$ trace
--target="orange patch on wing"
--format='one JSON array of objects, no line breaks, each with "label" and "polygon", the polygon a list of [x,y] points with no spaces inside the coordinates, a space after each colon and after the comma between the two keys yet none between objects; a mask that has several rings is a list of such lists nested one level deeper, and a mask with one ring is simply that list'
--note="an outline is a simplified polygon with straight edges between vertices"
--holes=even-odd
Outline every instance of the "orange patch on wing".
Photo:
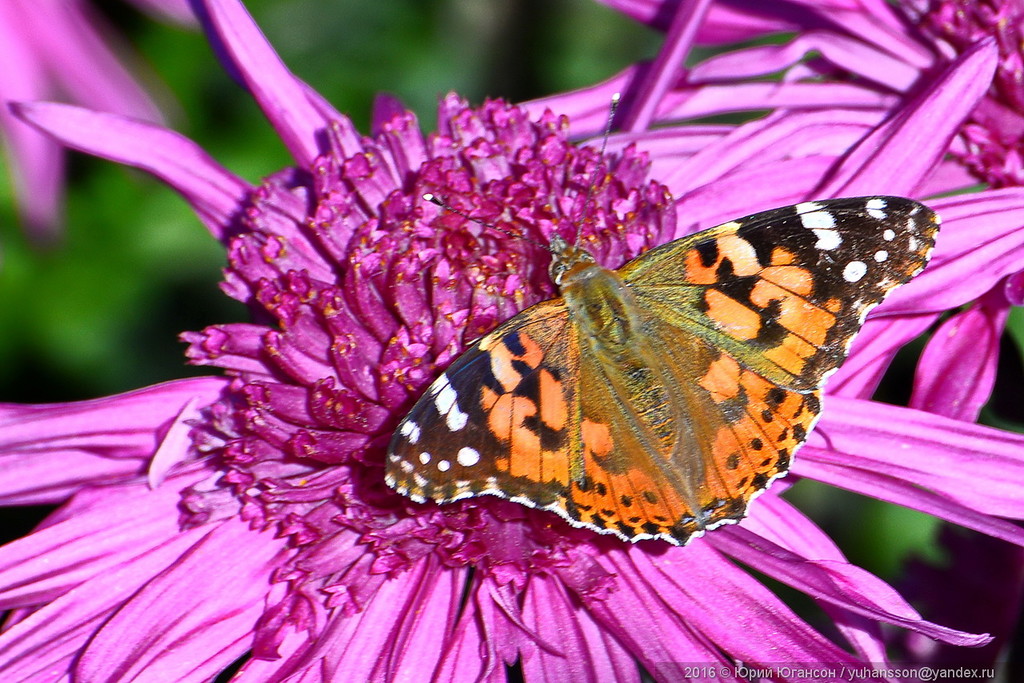
[{"label": "orange patch on wing", "polygon": [[727,258],[731,261],[734,273],[739,276],[749,276],[757,274],[762,268],[754,248],[749,241],[736,235],[724,235],[717,240],[720,258]]},{"label": "orange patch on wing", "polygon": [[569,479],[569,453],[565,450],[541,450],[539,460],[539,465],[541,473],[541,481],[557,480],[563,484],[567,483]]},{"label": "orange patch on wing", "polygon": [[698,384],[710,393],[713,400],[717,403],[734,398],[739,393],[740,368],[738,362],[727,355],[723,355],[711,363],[706,374],[699,380]]},{"label": "orange patch on wing", "polygon": [[794,266],[772,266],[765,269],[760,275],[764,279],[801,296],[807,296],[812,293],[814,286],[813,276],[807,269]]},{"label": "orange patch on wing", "polygon": [[523,332],[519,332],[519,340],[524,348],[524,353],[516,358],[524,361],[530,368],[537,368],[542,363],[544,356],[544,352],[537,342]]},{"label": "orange patch on wing", "polygon": [[771,282],[760,280],[751,291],[751,301],[759,307],[766,308],[774,301],[780,301],[781,305],[777,320],[782,326],[817,346],[824,344],[828,331],[835,323],[835,316],[800,297],[795,295]]},{"label": "orange patch on wing", "polygon": [[540,418],[545,425],[554,430],[563,430],[568,422],[568,407],[563,390],[563,384],[548,371],[543,369],[539,373],[539,388]]},{"label": "orange patch on wing", "polygon": [[798,375],[803,371],[805,360],[814,354],[818,348],[793,334],[787,334],[779,345],[764,352],[766,358],[791,374]]},{"label": "orange patch on wing", "polygon": [[[520,331],[518,335],[519,342],[525,350],[522,354],[514,354],[507,344],[500,340],[488,346],[492,373],[506,392],[512,391],[522,379],[522,374],[514,368],[513,361],[521,361],[531,368],[537,368],[543,360],[543,350],[534,340]],[[487,348],[482,343],[481,348]]]},{"label": "orange patch on wing", "polygon": [[584,418],[581,424],[581,434],[584,450],[598,456],[605,456],[612,452],[614,445],[609,426],[605,424],[592,421],[590,419]]},{"label": "orange patch on wing", "polygon": [[709,266],[704,266],[699,252],[695,249],[691,249],[686,253],[685,260],[685,279],[688,284],[699,285],[708,285],[716,283],[718,279],[716,270],[717,266],[717,262]]},{"label": "orange patch on wing", "polygon": [[489,413],[493,408],[499,397],[497,393],[489,387],[482,385],[481,390],[480,405],[485,413]]},{"label": "orange patch on wing", "polygon": [[755,311],[729,296],[715,289],[710,289],[705,292],[705,301],[708,307],[705,314],[723,331],[735,338],[742,340],[755,339],[761,328],[761,316]]},{"label": "orange patch on wing", "polygon": [[780,247],[775,247],[772,252],[771,259],[771,264],[774,266],[782,266],[789,265],[797,261],[796,255],[790,251]]}]

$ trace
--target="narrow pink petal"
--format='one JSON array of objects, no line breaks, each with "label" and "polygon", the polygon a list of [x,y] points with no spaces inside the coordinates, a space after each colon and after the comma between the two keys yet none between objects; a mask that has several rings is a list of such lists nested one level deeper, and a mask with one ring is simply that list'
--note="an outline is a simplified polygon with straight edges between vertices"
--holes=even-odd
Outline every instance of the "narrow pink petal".
[{"label": "narrow pink petal", "polygon": [[[800,112],[772,115],[738,127],[682,162],[674,171],[659,179],[678,195],[686,191],[711,183],[731,172],[745,173],[775,161],[787,161],[794,158],[821,156],[832,157],[832,162],[860,139],[881,120],[878,112],[842,111],[823,112]],[[804,194],[813,190],[813,185],[802,188]]]},{"label": "narrow pink petal", "polygon": [[844,560],[804,558],[742,527],[732,527],[710,540],[713,545],[752,568],[811,596],[873,621],[890,624],[917,631],[935,639],[963,646],[981,646],[992,640],[989,636],[969,634],[939,626],[926,621],[904,600],[896,590],[877,577]]},{"label": "narrow pink petal", "polygon": [[826,398],[828,405],[809,445],[819,448],[826,444],[831,452],[883,475],[906,480],[918,486],[941,494],[980,513],[1024,520],[1024,436],[989,427],[964,422],[917,410],[857,399],[830,396]]},{"label": "narrow pink petal", "polygon": [[728,664],[726,657],[712,645],[688,628],[679,612],[685,610],[686,606],[666,605],[665,600],[630,563],[628,559],[608,557],[602,564],[609,570],[618,574],[615,584],[607,595],[591,595],[576,588],[584,605],[602,629],[610,633],[632,653],[658,680],[685,680],[683,663],[701,663]]},{"label": "narrow pink petal", "polygon": [[949,318],[936,330],[921,356],[915,375],[914,390],[909,403],[909,407],[969,422],[976,421],[984,404],[988,401],[995,383],[1001,334],[1009,314],[1009,307],[994,308],[981,304],[977,304]]},{"label": "narrow pink petal", "polygon": [[77,663],[75,674],[85,680],[133,680],[201,681],[209,679],[244,653],[251,645],[252,627],[262,611],[272,572],[281,564],[285,543],[268,532],[254,532],[242,520],[230,520],[212,529],[170,567],[153,578],[108,620],[90,642]]},{"label": "narrow pink petal", "polygon": [[665,93],[683,73],[684,61],[692,46],[693,39],[711,3],[707,0],[693,0],[677,5],[663,46],[649,68],[645,70],[643,78],[627,95],[620,128],[632,132],[648,129],[658,105]]},{"label": "narrow pink petal", "polygon": [[[805,558],[846,562],[846,558],[830,537],[800,511],[778,495],[763,495],[757,501],[758,513],[745,518],[741,525],[762,537]],[[886,642],[878,622],[824,602],[818,602],[833,620],[840,631],[865,662],[887,663]],[[714,543],[716,536],[710,536],[708,541]]]},{"label": "narrow pink petal", "polygon": [[525,680],[581,682],[620,681],[639,681],[639,674],[635,662],[626,650],[600,629],[590,615],[572,602],[562,582],[544,574],[536,574],[531,577],[524,593],[523,617],[526,622],[545,642],[555,644],[553,651],[538,644],[521,655]]},{"label": "narrow pink petal", "polygon": [[[134,555],[104,571],[100,571],[74,589],[63,591],[47,604],[4,631],[0,636],[0,667],[6,679],[14,681],[60,680],[59,675],[71,671],[79,653],[103,622],[130,596],[149,580],[172,565],[197,541],[205,534],[206,530],[193,530],[180,534],[171,534],[160,544],[153,546],[140,546]],[[59,564],[63,565],[69,560],[62,558]]]},{"label": "narrow pink petal", "polygon": [[854,340],[848,359],[826,383],[826,391],[829,396],[839,395],[851,398],[870,398],[896,354],[903,346],[926,332],[938,319],[937,312],[921,315],[906,315],[894,317],[869,317]]},{"label": "narrow pink petal", "polygon": [[200,408],[204,407],[197,397],[193,397],[184,405],[174,418],[171,424],[152,457],[147,472],[147,481],[150,488],[155,488],[161,484],[173,467],[186,459],[192,452],[193,443],[189,437],[192,428],[188,421],[195,420],[201,416]]},{"label": "narrow pink petal", "polygon": [[14,116],[6,103],[13,101],[39,99],[48,96],[48,80],[33,52],[27,34],[18,28],[21,24],[21,10],[11,3],[0,3],[0,63],[8,67],[0,69],[0,129],[12,171],[10,175],[16,191],[20,210],[31,233],[44,241],[53,237],[60,218],[60,201],[63,190],[63,153],[60,147]]},{"label": "narrow pink petal", "polygon": [[731,82],[771,75],[798,64],[810,53],[817,53],[836,66],[860,75],[899,93],[908,90],[920,76],[919,69],[881,49],[877,49],[860,40],[836,33],[821,31],[808,31],[781,45],[766,45],[731,51],[713,57],[695,66],[687,76],[690,83],[711,82],[722,80]]},{"label": "narrow pink petal", "polygon": [[451,569],[445,568],[437,575],[438,580],[424,582],[417,587],[415,595],[400,624],[395,628],[393,640],[390,644],[387,662],[382,661],[373,676],[385,680],[397,680],[416,677],[428,662],[438,665],[441,653],[439,645],[439,634],[452,633],[459,610],[459,604],[468,572],[463,569]]},{"label": "narrow pink petal", "polygon": [[667,121],[765,109],[819,110],[826,109],[859,109],[873,111],[888,111],[898,102],[894,95],[883,94],[862,86],[842,83],[754,82],[723,85],[706,85],[678,88],[666,94],[659,106],[656,121]]},{"label": "narrow pink petal", "polygon": [[494,641],[489,637],[485,627],[487,623],[483,617],[477,600],[474,598],[467,601],[458,623],[451,636],[444,640],[445,644],[441,660],[432,680],[438,683],[462,683],[466,681],[475,681],[481,683],[506,683],[507,679],[504,668],[497,660]]},{"label": "narrow pink petal", "polygon": [[178,533],[177,508],[180,488],[191,481],[178,480],[152,491],[142,486],[117,488],[117,496],[107,496],[97,503],[95,496],[80,496],[72,500],[63,511],[67,518],[48,519],[48,526],[7,544],[0,555],[0,609],[35,606],[56,598],[95,576],[145,552]]},{"label": "narrow pink petal", "polygon": [[194,6],[211,43],[228,70],[238,77],[253,96],[300,167],[311,167],[315,159],[324,149],[324,132],[331,118],[344,119],[339,113],[336,117],[326,117],[309,99],[306,86],[288,70],[239,0],[197,0]]},{"label": "narrow pink petal", "polygon": [[849,196],[873,194],[912,194],[947,151],[950,141],[959,130],[961,124],[987,90],[996,66],[998,53],[992,41],[983,41],[962,55],[928,90],[852,150],[833,176],[821,189],[824,196]]},{"label": "narrow pink petal", "polygon": [[71,403],[39,405],[0,404],[0,498],[5,504],[48,503],[59,502],[83,486],[129,481],[142,474],[161,439],[161,430],[173,422],[176,412],[193,400],[197,407],[208,405],[219,398],[228,380],[215,377],[205,377],[170,382],[116,396]]},{"label": "narrow pink petal", "polygon": [[727,560],[708,544],[699,541],[684,548],[671,548],[654,556],[637,547],[597,557],[598,562],[616,576],[616,590],[583,601],[588,609],[658,677],[668,679],[684,671],[663,668],[673,663],[721,662],[721,651],[749,665],[759,663],[805,665],[810,662],[851,663],[855,660],[811,629],[762,584]]},{"label": "narrow pink petal", "polygon": [[23,10],[20,28],[33,38],[36,55],[45,60],[49,73],[59,81],[62,90],[70,94],[74,102],[86,107],[158,123],[163,120],[160,110],[130,72],[124,66],[124,55],[118,55],[111,48],[113,32],[88,3],[63,0],[8,0],[17,3],[31,4],[31,8]]},{"label": "narrow pink petal", "polygon": [[18,115],[64,144],[78,150],[142,169],[161,179],[181,194],[192,206],[214,236],[221,240],[227,237],[238,207],[251,190],[251,186],[219,165],[196,144],[176,133],[156,125],[115,115],[96,112],[69,105],[53,103],[23,103],[13,106]]},{"label": "narrow pink petal", "polygon": [[276,680],[316,672],[327,680],[391,680],[420,677],[430,679],[443,653],[444,635],[453,628],[465,573],[441,567],[434,557],[429,557],[414,565],[413,569],[383,581],[377,591],[357,614],[346,615],[343,610],[336,610],[311,645],[279,664],[274,675]]},{"label": "narrow pink petal", "polygon": [[905,479],[877,473],[874,462],[846,455],[837,456],[830,450],[805,445],[794,463],[793,472],[800,475],[847,490],[929,514],[933,516],[1024,547],[1024,534],[1017,524],[974,510],[944,496],[932,493]]},{"label": "narrow pink petal", "polygon": [[1024,188],[1005,188],[934,200],[929,203],[944,220],[932,259],[928,267],[910,283],[898,289],[881,310],[889,312],[916,311],[940,312],[966,304],[981,296],[994,287],[1005,277],[1019,271],[1024,255]]}]

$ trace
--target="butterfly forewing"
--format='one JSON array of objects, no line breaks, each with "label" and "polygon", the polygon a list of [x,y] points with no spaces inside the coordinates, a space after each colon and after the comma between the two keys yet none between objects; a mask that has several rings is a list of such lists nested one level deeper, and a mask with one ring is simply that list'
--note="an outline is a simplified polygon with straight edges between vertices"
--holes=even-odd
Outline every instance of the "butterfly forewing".
[{"label": "butterfly forewing", "polygon": [[576,419],[576,359],[564,304],[556,300],[544,302],[516,316],[480,340],[437,379],[400,424],[390,444],[387,465],[387,484],[418,501],[450,502],[475,495],[493,494],[543,509],[564,504],[569,479],[570,459],[568,427]]},{"label": "butterfly forewing", "polygon": [[[432,385],[398,427],[387,454],[387,484],[417,501],[449,502],[474,495],[491,494],[557,513],[575,525],[633,540],[659,538],[678,544],[720,524],[741,520],[750,501],[785,471],[819,415],[822,383],[845,357],[867,311],[924,267],[938,228],[938,216],[922,205],[903,198],[870,197],[809,202],[750,216],[652,249],[614,273],[599,269],[607,281],[604,289],[563,290],[563,296],[526,310],[480,340]],[[611,308],[587,297],[617,291],[626,290]]]},{"label": "butterfly forewing", "polygon": [[815,389],[841,363],[867,311],[925,267],[940,223],[935,213],[915,201],[894,197],[861,197],[809,202],[757,214],[657,247],[626,265],[620,272],[640,300],[662,318],[708,340],[780,386],[801,390]]}]

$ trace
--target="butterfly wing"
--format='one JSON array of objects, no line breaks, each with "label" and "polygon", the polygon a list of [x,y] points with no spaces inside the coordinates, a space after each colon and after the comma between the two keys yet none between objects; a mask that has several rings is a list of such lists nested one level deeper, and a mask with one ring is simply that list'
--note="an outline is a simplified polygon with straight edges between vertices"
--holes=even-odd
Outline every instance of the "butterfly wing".
[{"label": "butterfly wing", "polygon": [[554,299],[527,309],[481,339],[438,378],[399,425],[389,447],[385,479],[391,487],[417,501],[434,500],[443,504],[475,495],[494,494],[537,508],[564,511],[571,459],[569,423],[578,419],[578,355],[564,302]]},{"label": "butterfly wing", "polygon": [[448,502],[480,494],[498,495],[529,506],[555,511],[573,524],[630,540],[660,538],[678,544],[723,523],[739,521],[751,499],[787,470],[794,450],[803,443],[820,410],[820,387],[842,361],[866,311],[925,266],[939,219],[924,206],[905,199],[877,197],[813,202],[754,215],[653,249],[618,271],[629,290],[636,328],[612,358],[570,317],[563,299],[542,303],[509,320],[464,354],[436,381],[399,426],[388,450],[387,482],[416,501]]},{"label": "butterfly wing", "polygon": [[908,281],[926,265],[940,224],[937,215],[925,206],[908,199],[893,197],[861,197],[808,202],[749,216],[655,248],[626,265],[619,273],[634,289],[638,300],[655,316],[694,333],[778,386],[798,391],[815,390],[842,363],[866,313],[896,287]]}]

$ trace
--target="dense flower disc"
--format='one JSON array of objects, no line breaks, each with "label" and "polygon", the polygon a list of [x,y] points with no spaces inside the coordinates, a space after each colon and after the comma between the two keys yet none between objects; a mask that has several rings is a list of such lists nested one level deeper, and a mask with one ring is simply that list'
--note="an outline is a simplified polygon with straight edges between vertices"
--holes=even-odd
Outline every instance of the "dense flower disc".
[{"label": "dense flower disc", "polygon": [[[259,524],[276,524],[302,548],[344,539],[372,544],[378,567],[405,568],[406,559],[437,551],[447,564],[471,562],[487,572],[545,566],[533,555],[552,552],[570,537],[594,541],[594,535],[576,532],[556,517],[495,500],[442,506],[414,504],[383,487],[383,451],[401,414],[469,343],[524,307],[555,294],[547,272],[551,256],[544,247],[554,234],[583,243],[602,264],[614,267],[674,234],[674,214],[666,188],[646,178],[648,163],[630,148],[615,158],[569,143],[566,120],[549,114],[533,122],[519,109],[494,100],[472,110],[452,95],[442,104],[440,134],[423,141],[410,114],[397,115],[359,152],[347,156],[339,144],[316,160],[310,173],[289,172],[270,178],[255,192],[231,244],[227,291],[252,305],[262,325],[214,327],[187,337],[193,361],[223,366],[237,376],[232,406],[210,408],[234,417],[206,439],[225,476],[213,491],[195,492],[189,503],[196,524],[208,520],[219,500],[238,501],[245,515]],[[441,209],[422,198],[428,192],[444,199],[452,210]]]}]

